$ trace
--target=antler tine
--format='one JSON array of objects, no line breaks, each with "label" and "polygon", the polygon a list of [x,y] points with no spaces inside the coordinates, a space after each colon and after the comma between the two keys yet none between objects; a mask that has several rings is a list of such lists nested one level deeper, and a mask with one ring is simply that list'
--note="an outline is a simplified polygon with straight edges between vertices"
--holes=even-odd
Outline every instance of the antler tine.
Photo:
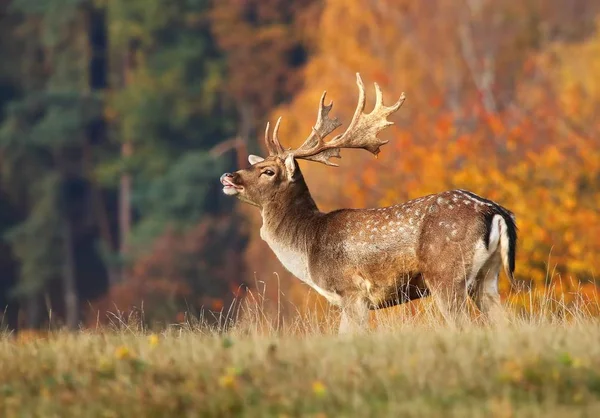
[{"label": "antler tine", "polygon": [[265,145],[269,154],[269,155],[273,155],[273,151],[269,135],[270,122],[267,122],[264,135]]},{"label": "antler tine", "polygon": [[[344,133],[339,137],[343,136],[346,132],[351,131],[359,120],[360,116],[364,110],[366,103],[366,96],[364,84],[361,77],[359,73],[356,73],[357,78],[356,82],[359,88],[359,96],[357,106],[355,112],[351,121],[348,127]],[[334,140],[338,138],[336,137]]]},{"label": "antler tine", "polygon": [[[383,96],[382,91],[379,85],[375,82],[374,84],[376,93],[376,103],[373,112],[377,109],[381,108],[385,109],[384,111],[388,116],[398,110],[406,99],[406,96],[404,92],[402,92],[398,101],[394,105],[387,107],[384,106],[383,101]],[[389,123],[393,125],[393,122],[387,122]]]},{"label": "antler tine", "polygon": [[268,121],[265,130],[265,144],[270,156],[280,155],[284,153],[284,149],[279,140],[278,133],[282,117],[279,117],[274,128],[273,132],[273,136],[271,139],[269,132],[270,123]]},{"label": "antler tine", "polygon": [[[293,152],[295,158],[315,161],[330,165],[335,165],[328,160],[332,157],[339,157],[339,149],[344,148],[364,148],[376,156],[380,151],[380,146],[385,144],[389,141],[377,138],[378,133],[387,127],[393,125],[393,122],[387,120],[387,117],[398,110],[405,100],[404,92],[393,106],[386,107],[383,103],[383,94],[378,84],[374,83],[376,96],[373,110],[369,114],[364,113],[366,102],[366,95],[363,81],[358,72],[355,79],[359,89],[359,94],[357,106],[351,122],[345,132],[335,137],[330,142],[324,142],[323,137],[318,135],[315,127],[312,134],[303,146]],[[321,103],[321,112],[324,105],[324,94]]]},{"label": "antler tine", "polygon": [[338,166],[331,162],[328,158],[341,158],[339,149],[329,149],[320,154],[308,155],[311,150],[322,145],[324,138],[331,133],[342,124],[337,117],[331,118],[328,116],[333,107],[333,101],[326,105],[325,102],[327,91],[324,91],[320,100],[316,123],[312,129],[311,133],[302,145],[298,149],[291,151],[294,155],[307,154],[303,159],[319,162],[332,166]]},{"label": "antler tine", "polygon": [[278,134],[280,125],[282,118],[283,117],[279,117],[274,128],[273,133],[273,137],[272,141],[278,153],[278,154],[282,154],[285,150],[281,143],[280,143]]},{"label": "antler tine", "polygon": [[317,120],[315,125],[312,129],[311,133],[305,142],[300,148],[309,147],[314,146],[315,139],[318,141],[319,138],[323,138],[324,134],[320,133],[319,129],[323,123],[324,119],[326,119],[328,114],[331,110],[333,106],[333,101],[331,100],[329,104],[325,106],[325,100],[327,92],[326,89],[321,95],[319,108],[317,114]]},{"label": "antler tine", "polygon": [[377,82],[374,82],[375,89],[376,93],[376,102],[375,107],[379,107],[383,106],[383,95],[380,87]]}]

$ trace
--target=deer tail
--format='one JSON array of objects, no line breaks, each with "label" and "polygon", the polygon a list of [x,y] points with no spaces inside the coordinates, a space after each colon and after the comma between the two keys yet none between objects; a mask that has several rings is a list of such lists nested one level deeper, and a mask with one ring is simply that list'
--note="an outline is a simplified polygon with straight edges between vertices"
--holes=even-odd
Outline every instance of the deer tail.
[{"label": "deer tail", "polygon": [[494,217],[492,222],[497,223],[499,235],[499,240],[502,263],[507,277],[511,283],[511,285],[514,284],[513,276],[514,276],[517,239],[517,229],[514,215],[509,211],[503,208],[500,209],[498,214]]}]

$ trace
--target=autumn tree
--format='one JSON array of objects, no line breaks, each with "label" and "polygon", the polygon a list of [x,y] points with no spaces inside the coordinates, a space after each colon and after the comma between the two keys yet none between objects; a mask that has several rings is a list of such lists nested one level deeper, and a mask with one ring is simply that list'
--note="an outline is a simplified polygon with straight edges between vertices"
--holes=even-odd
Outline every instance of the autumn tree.
[{"label": "autumn tree", "polygon": [[[291,103],[276,108],[271,118],[284,116],[280,136],[287,146],[297,146],[310,132],[321,92],[326,89],[335,103],[333,112],[347,123],[356,104],[354,74],[359,71],[365,81],[377,81],[388,94],[384,99],[391,102],[404,90],[408,99],[395,119],[397,126],[387,137],[390,141],[377,160],[359,152],[345,152],[338,169],[307,163],[300,163],[320,209],[387,205],[450,188],[464,188],[496,200],[515,211],[520,229],[517,278],[535,288],[573,279],[577,288],[597,274],[598,264],[592,259],[597,250],[597,180],[597,134],[593,120],[594,60],[593,20],[600,7],[595,2],[579,1],[570,6],[560,1],[543,2],[480,1],[450,2],[442,0],[432,2],[362,1],[351,3],[328,0],[318,23],[312,29],[321,35],[317,50],[306,66],[304,86]],[[257,253],[268,253],[256,235],[249,250]],[[584,66],[589,69],[589,76],[568,76]],[[259,263],[268,265],[265,255],[254,267],[261,272]],[[270,270],[261,273],[268,278]]]}]

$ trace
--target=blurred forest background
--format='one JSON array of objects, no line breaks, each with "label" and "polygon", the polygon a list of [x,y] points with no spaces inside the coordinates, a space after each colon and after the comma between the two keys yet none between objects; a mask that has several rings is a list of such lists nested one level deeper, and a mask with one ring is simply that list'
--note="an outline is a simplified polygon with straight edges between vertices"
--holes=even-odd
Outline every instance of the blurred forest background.
[{"label": "blurred forest background", "polygon": [[104,321],[107,312],[143,306],[147,320],[180,321],[183,314],[226,310],[233,299],[266,284],[267,303],[277,303],[279,291],[284,294],[283,315],[295,315],[311,298],[307,287],[286,273],[259,236],[259,211],[222,195],[219,174],[246,166],[247,153],[263,154],[261,136],[265,123],[283,115],[281,138],[289,146],[297,145],[310,133],[323,89],[335,101],[334,113],[347,123],[356,103],[355,72],[360,72],[366,83],[379,82],[389,104],[405,91],[408,99],[384,137],[390,140],[377,160],[365,152],[344,152],[339,168],[300,163],[321,210],[391,204],[454,187],[464,188],[502,203],[516,213],[520,234],[516,275],[536,293],[551,284],[560,297],[597,297],[595,278],[600,271],[600,4],[597,0],[326,0],[0,0],[0,305],[4,310],[3,326],[45,327],[50,317],[71,327]]}]

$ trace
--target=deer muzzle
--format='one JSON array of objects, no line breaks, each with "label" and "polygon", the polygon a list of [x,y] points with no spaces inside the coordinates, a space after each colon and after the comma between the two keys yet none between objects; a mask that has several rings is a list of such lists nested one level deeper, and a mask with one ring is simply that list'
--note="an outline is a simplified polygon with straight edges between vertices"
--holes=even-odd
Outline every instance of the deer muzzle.
[{"label": "deer muzzle", "polygon": [[223,190],[224,194],[229,195],[236,195],[239,191],[243,189],[243,187],[236,184],[235,182],[235,178],[234,174],[230,173],[225,173],[220,177],[220,181],[223,186]]}]

